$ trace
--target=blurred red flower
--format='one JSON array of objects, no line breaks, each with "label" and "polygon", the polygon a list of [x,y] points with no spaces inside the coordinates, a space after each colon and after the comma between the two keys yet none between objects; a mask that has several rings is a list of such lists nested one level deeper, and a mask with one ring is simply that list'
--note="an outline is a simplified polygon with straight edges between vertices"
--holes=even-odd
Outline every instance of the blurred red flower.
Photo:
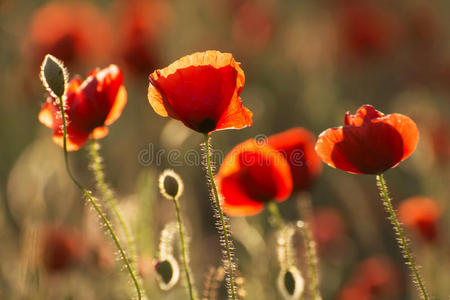
[{"label": "blurred red flower", "polygon": [[386,54],[389,51],[394,49],[396,38],[397,25],[394,17],[388,10],[377,4],[367,1],[353,1],[345,4],[340,12],[337,20],[337,24],[340,37],[344,50],[352,56],[358,58],[364,58]]},{"label": "blurred red flower", "polygon": [[261,3],[254,1],[244,1],[237,9],[232,28],[232,36],[235,44],[239,46],[239,50],[253,55],[257,52],[265,48],[268,44],[273,35],[274,22],[272,17],[268,8],[261,5]]},{"label": "blurred red flower", "polygon": [[355,115],[351,115],[348,111],[345,116],[345,126],[328,129],[321,133],[316,144],[316,152],[323,161],[330,166],[350,173],[359,174],[379,174],[398,165],[402,161],[409,157],[416,148],[419,138],[419,133],[415,123],[409,117],[399,114],[393,114],[385,115],[378,111],[373,107],[369,105],[365,105],[360,107]]},{"label": "blurred red flower", "polygon": [[[120,117],[127,100],[126,88],[122,85],[123,77],[121,70],[115,65],[111,65],[103,70],[96,69],[91,72],[83,83],[78,77],[70,81],[64,98],[65,110],[65,114],[67,122],[67,147],[68,151],[72,151],[77,150],[84,145],[89,138],[100,139],[107,135],[108,131],[106,126],[111,124]],[[63,141],[62,120],[60,114],[59,104],[55,98],[49,96],[39,114],[39,121],[53,130],[53,139],[58,145],[62,147]]]},{"label": "blurred red flower", "polygon": [[314,213],[311,218],[310,222],[311,229],[317,242],[320,250],[322,249],[334,246],[338,241],[344,237],[345,227],[345,223],[341,215],[338,210],[332,207],[320,207],[314,211]]},{"label": "blurred red flower", "polygon": [[309,189],[322,170],[322,164],[314,149],[315,141],[314,135],[306,129],[297,127],[269,137],[268,142],[269,146],[279,151],[287,160],[290,166],[293,179],[293,187],[294,191],[299,191]]},{"label": "blurred red flower", "polygon": [[218,187],[223,197],[223,209],[228,215],[239,216],[244,216],[259,213],[264,207],[264,203],[271,201],[281,202],[287,199],[291,193],[293,187],[291,174],[289,165],[285,158],[276,150],[264,144],[259,144],[256,140],[250,139],[236,146],[225,158],[216,177],[218,183]]},{"label": "blurred red flower", "polygon": [[150,82],[148,90],[148,101],[158,115],[168,116],[181,121],[188,127],[201,133],[209,133],[213,131],[224,129],[239,129],[252,125],[252,112],[244,107],[239,96],[242,90],[245,80],[244,73],[240,66],[229,53],[223,53],[216,51],[205,51],[186,56],[176,61],[164,69],[154,71],[149,77]]},{"label": "blurred red flower", "polygon": [[119,9],[120,12],[118,34],[118,55],[129,69],[134,72],[140,74],[146,74],[157,67],[159,58],[157,50],[159,35],[164,32],[163,28],[167,25],[170,13],[168,2],[159,0],[148,1],[138,0],[127,0],[120,2]]},{"label": "blurred red flower", "polygon": [[112,42],[111,30],[108,23],[100,13],[96,7],[86,2],[80,1],[70,1],[68,2],[51,2],[44,5],[35,12],[31,20],[29,37],[25,46],[25,50],[35,64],[38,65],[46,54],[51,54],[65,62],[67,66],[78,60],[99,59],[110,53]]},{"label": "blurred red flower", "polygon": [[446,120],[441,120],[437,119],[439,120],[435,120],[436,124],[431,125],[429,129],[429,133],[431,141],[431,145],[434,155],[436,159],[439,164],[445,164],[450,161],[450,123]]},{"label": "blurred red flower", "polygon": [[373,299],[393,299],[399,291],[399,271],[390,259],[382,256],[374,256],[360,263],[355,269],[349,282],[345,285],[340,294],[339,300],[350,300]]},{"label": "blurred red flower", "polygon": [[436,201],[430,198],[417,196],[419,197],[412,197],[402,201],[398,208],[399,216],[400,221],[408,228],[420,234],[426,241],[432,241],[436,239],[437,235],[437,223],[442,213],[442,209]]},{"label": "blurred red flower", "polygon": [[41,239],[41,250],[42,264],[46,271],[50,273],[54,273],[68,270],[77,265],[84,263],[87,254],[87,250],[85,242],[79,234],[65,227],[49,227],[44,229]]}]

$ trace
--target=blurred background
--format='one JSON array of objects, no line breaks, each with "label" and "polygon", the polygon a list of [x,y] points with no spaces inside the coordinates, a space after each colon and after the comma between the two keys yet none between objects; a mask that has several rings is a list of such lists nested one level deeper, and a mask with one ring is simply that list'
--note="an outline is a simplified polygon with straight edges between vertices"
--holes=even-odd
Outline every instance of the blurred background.
[{"label": "blurred background", "polygon": [[[65,173],[62,149],[51,142],[52,131],[39,123],[37,116],[46,96],[38,77],[40,64],[45,54],[50,53],[64,61],[72,77],[78,74],[84,78],[93,69],[115,63],[123,70],[129,100],[121,117],[111,126],[109,135],[100,141],[107,181],[115,192],[126,219],[132,226],[137,246],[139,271],[150,299],[187,299],[181,282],[168,291],[159,290],[153,265],[157,257],[160,232],[166,224],[175,220],[173,205],[159,194],[157,184],[158,175],[166,168],[173,168],[184,180],[185,192],[180,201],[190,238],[191,266],[199,292],[221,286],[219,245],[203,170],[199,161],[187,164],[182,158],[167,157],[170,149],[199,152],[202,136],[186,128],[179,122],[156,115],[147,102],[148,74],[187,54],[210,49],[231,52],[245,71],[246,83],[241,95],[245,106],[253,111],[254,125],[244,130],[216,132],[212,138],[213,147],[226,153],[238,143],[261,134],[269,135],[297,126],[305,127],[316,135],[330,127],[341,125],[346,111],[354,113],[361,104],[371,104],[384,113],[403,113],[417,122],[421,137],[419,145],[412,157],[385,175],[396,207],[406,198],[422,195],[433,199],[441,208],[441,217],[436,222],[436,237],[429,241],[413,231],[408,231],[427,286],[436,299],[447,299],[450,294],[450,218],[448,210],[450,170],[450,2],[443,0],[313,0],[188,0],[43,1],[1,0],[0,5],[0,158],[0,299],[128,299],[134,293],[113,246],[95,214]],[[312,226],[318,246],[321,274],[321,289],[324,299],[417,299],[379,199],[374,176],[351,175],[325,166],[313,188],[293,196],[278,206],[287,220],[299,220],[299,199],[308,198],[313,202]],[[275,232],[269,224],[267,211],[255,216],[231,219],[246,299],[281,299],[276,286],[278,271]],[[89,188],[95,190],[94,178],[89,168],[88,152],[85,148],[69,155],[75,175]],[[295,235],[294,242],[298,264],[308,285],[308,276],[301,236]],[[222,286],[215,299],[224,299]]]}]

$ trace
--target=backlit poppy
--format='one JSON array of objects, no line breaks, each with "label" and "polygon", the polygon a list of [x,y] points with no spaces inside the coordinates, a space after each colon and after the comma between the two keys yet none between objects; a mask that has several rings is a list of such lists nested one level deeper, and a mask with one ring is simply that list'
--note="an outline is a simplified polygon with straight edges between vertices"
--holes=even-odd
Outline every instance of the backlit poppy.
[{"label": "backlit poppy", "polygon": [[83,1],[71,1],[67,2],[51,2],[44,5],[37,10],[32,17],[29,31],[29,36],[25,45],[25,50],[35,64],[39,64],[46,54],[51,54],[60,59],[69,65],[81,59],[85,61],[87,59],[100,59],[105,57],[105,53],[109,53],[111,49],[112,39],[111,30],[108,23],[95,6]]},{"label": "backlit poppy", "polygon": [[[78,150],[91,137],[95,139],[100,139],[107,135],[108,131],[106,126],[111,124],[119,118],[127,100],[126,90],[123,85],[123,76],[121,70],[115,64],[101,70],[97,69],[91,72],[83,83],[78,77],[69,82],[64,98],[65,108],[65,114],[67,121],[67,147],[68,151]],[[39,121],[48,127],[53,129],[53,139],[58,145],[63,146],[62,120],[60,114],[60,109],[56,99],[49,96],[39,114]]]},{"label": "backlit poppy", "polygon": [[402,161],[409,157],[416,148],[419,138],[419,133],[415,123],[408,117],[397,113],[385,115],[378,111],[370,105],[364,105],[358,109],[357,114],[351,115],[348,111],[345,116],[345,125],[337,128],[328,129],[321,133],[316,144],[316,151],[322,161],[334,168],[356,174],[379,174],[398,165]]},{"label": "backlit poppy", "polygon": [[426,241],[432,241],[436,239],[437,233],[437,223],[442,213],[442,208],[433,199],[425,197],[412,197],[403,201],[398,207],[400,221],[408,228],[419,233]]},{"label": "backlit poppy", "polygon": [[201,133],[209,133],[216,130],[227,129],[239,129],[252,125],[252,112],[244,107],[239,96],[242,90],[245,80],[244,73],[240,66],[229,53],[223,53],[216,51],[205,51],[186,56],[176,61],[164,69],[154,71],[149,77],[150,82],[148,92],[149,103],[158,115],[168,116],[181,121],[188,127]]},{"label": "backlit poppy", "polygon": [[304,128],[294,128],[278,134],[270,136],[267,142],[273,148],[281,152],[287,160],[290,166],[293,179],[294,191],[304,190],[310,188],[315,179],[320,173],[322,169],[322,164],[314,149],[315,141],[314,135]]},{"label": "backlit poppy", "polygon": [[264,207],[264,203],[271,201],[281,202],[287,199],[291,193],[292,189],[292,178],[288,162],[278,151],[266,145],[261,145],[252,139],[244,142],[235,147],[225,158],[216,177],[218,183],[218,187],[223,197],[223,209],[228,215],[239,216],[244,216],[259,213]]}]

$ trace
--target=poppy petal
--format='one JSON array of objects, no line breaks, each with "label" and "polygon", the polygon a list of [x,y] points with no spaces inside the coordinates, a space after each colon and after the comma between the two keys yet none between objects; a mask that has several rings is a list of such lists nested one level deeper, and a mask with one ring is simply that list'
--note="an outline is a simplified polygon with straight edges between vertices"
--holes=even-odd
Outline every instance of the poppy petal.
[{"label": "poppy petal", "polygon": [[420,135],[417,127],[414,121],[408,117],[403,115],[394,113],[390,115],[385,119],[378,120],[375,122],[384,122],[391,125],[399,133],[402,138],[403,148],[403,155],[401,159],[397,164],[406,159],[414,152],[418,144]]},{"label": "poppy petal", "polygon": [[231,102],[228,108],[223,116],[219,120],[217,123],[216,130],[229,129],[239,129],[247,127],[252,125],[252,112],[248,109],[243,106],[240,98],[236,96],[235,100]]},{"label": "poppy petal", "polygon": [[50,128],[53,128],[53,117],[52,104],[47,101],[42,108],[38,116],[39,121],[46,126]]},{"label": "poppy petal", "polygon": [[249,140],[237,146],[227,155],[222,165],[216,178],[219,184],[219,189],[223,196],[223,204],[226,209],[227,214],[234,215],[244,215],[255,214],[262,210],[265,202],[272,201],[282,202],[289,196],[292,190],[292,176],[286,159],[277,150],[265,145],[259,145],[253,140]]},{"label": "poppy petal", "polygon": [[107,135],[109,131],[107,127],[105,126],[100,126],[102,127],[98,127],[93,130],[92,135],[93,139],[97,139],[95,140],[101,139]]},{"label": "poppy petal", "polygon": [[109,113],[106,118],[105,122],[103,123],[106,125],[110,125],[116,121],[120,116],[127,102],[127,94],[126,90],[124,86],[121,86],[118,91],[117,94],[116,98],[112,107]]},{"label": "poppy petal", "polygon": [[[70,132],[68,130],[66,143],[67,149],[67,151],[76,151],[80,149],[87,141],[89,138],[89,134],[78,133]],[[53,140],[58,146],[63,147],[63,136],[61,131],[53,134]]]},{"label": "poppy petal", "polygon": [[384,114],[376,110],[373,106],[369,105],[363,105],[358,109],[356,114],[351,116],[350,112],[347,112],[345,116],[345,125],[360,126],[364,123],[377,118],[384,117]]},{"label": "poppy petal", "polygon": [[346,155],[339,152],[335,152],[335,145],[341,143],[343,140],[343,128],[341,127],[339,128],[332,128],[325,131],[320,134],[317,141],[315,146],[316,152],[322,160],[325,163],[334,168],[337,168],[341,170],[356,174],[362,174],[353,164],[349,162]]},{"label": "poppy petal", "polygon": [[229,215],[236,216],[245,216],[257,214],[263,210],[264,206],[263,202],[254,201],[253,199],[248,196],[242,185],[239,181],[238,174],[234,174],[236,175],[229,176],[219,180],[218,184],[220,187],[220,192],[225,200],[222,204],[224,212]]},{"label": "poppy petal", "polygon": [[298,191],[309,188],[315,179],[320,173],[322,169],[322,164],[320,159],[317,155],[314,148],[315,142],[315,138],[313,134],[304,128],[299,127],[290,129],[281,133],[270,136],[267,141],[268,145],[280,152],[287,160],[290,166],[294,184],[294,190]]}]

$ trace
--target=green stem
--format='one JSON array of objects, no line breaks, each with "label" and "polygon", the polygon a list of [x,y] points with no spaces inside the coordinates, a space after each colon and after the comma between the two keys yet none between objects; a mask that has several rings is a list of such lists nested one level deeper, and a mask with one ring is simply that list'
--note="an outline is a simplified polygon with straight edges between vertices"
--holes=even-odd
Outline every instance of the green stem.
[{"label": "green stem", "polygon": [[311,231],[308,225],[302,221],[297,222],[297,227],[301,229],[304,239],[305,251],[306,251],[309,268],[310,273],[311,287],[311,293],[314,300],[321,300],[322,298],[320,294],[319,284],[318,263],[316,248],[314,240],[313,240]]},{"label": "green stem", "polygon": [[174,196],[173,200],[176,210],[177,217],[178,221],[179,232],[183,263],[188,289],[189,295],[191,300],[196,300],[196,296],[193,287],[191,279],[190,269],[188,265],[188,259],[187,248],[183,226],[182,218],[178,199]]},{"label": "green stem", "polygon": [[89,152],[91,157],[91,165],[94,172],[95,178],[98,186],[102,193],[104,197],[108,202],[116,218],[119,222],[121,226],[127,242],[130,254],[130,260],[133,264],[135,258],[134,245],[132,237],[128,227],[126,223],[122,217],[112,192],[105,181],[105,176],[102,167],[102,157],[101,159],[98,149],[101,147],[97,141],[93,140],[91,144],[91,147]]},{"label": "green stem", "polygon": [[228,266],[226,268],[228,272],[229,280],[229,285],[228,292],[233,300],[237,299],[235,288],[234,269],[232,258],[232,250],[231,241],[228,230],[224,214],[222,210],[220,200],[217,189],[215,183],[211,165],[210,150],[209,135],[205,133],[204,138],[206,157],[206,165],[210,183],[213,191],[214,197],[215,205],[219,214],[222,230],[227,261]]},{"label": "green stem", "polygon": [[395,211],[393,207],[391,198],[389,196],[387,186],[383,174],[380,174],[376,176],[378,186],[385,210],[389,214],[391,222],[398,237],[397,240],[399,247],[401,250],[404,257],[407,261],[406,263],[409,267],[412,273],[417,287],[421,295],[421,299],[428,300],[429,298],[424,285],[417,268],[411,251],[409,248],[408,241],[404,233]]},{"label": "green stem", "polygon": [[67,131],[65,115],[64,106],[62,96],[59,100],[59,103],[62,121],[63,127],[63,143],[65,166],[68,174],[71,179],[75,184],[82,192],[88,199],[106,226],[116,246],[119,251],[132,280],[136,288],[139,300],[143,299],[141,289],[136,276],[132,268],[129,260],[122,246],[109,221],[106,217],[97,203],[91,195],[73,175],[70,169],[68,157],[67,144]]},{"label": "green stem", "polygon": [[270,213],[272,218],[273,224],[277,229],[281,230],[284,226],[284,221],[282,217],[278,207],[276,203],[272,202],[267,203],[267,207]]}]

